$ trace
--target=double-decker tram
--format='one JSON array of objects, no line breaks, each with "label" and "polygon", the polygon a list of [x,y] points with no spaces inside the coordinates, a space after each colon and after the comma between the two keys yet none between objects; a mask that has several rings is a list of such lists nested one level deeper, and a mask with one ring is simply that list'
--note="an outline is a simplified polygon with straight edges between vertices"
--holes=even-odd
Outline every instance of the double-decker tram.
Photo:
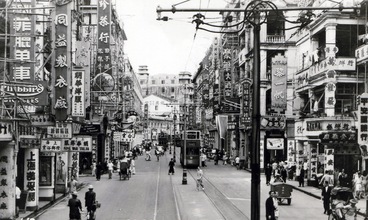
[{"label": "double-decker tram", "polygon": [[[201,138],[201,132],[198,130],[186,130],[188,131],[183,131],[181,134],[181,145],[180,162],[183,167],[184,165],[184,159],[186,160],[186,167],[192,167],[197,168],[200,164],[200,158]],[[184,158],[184,149],[186,150],[186,158]],[[184,141],[184,135],[186,135],[185,138],[185,144]]]}]

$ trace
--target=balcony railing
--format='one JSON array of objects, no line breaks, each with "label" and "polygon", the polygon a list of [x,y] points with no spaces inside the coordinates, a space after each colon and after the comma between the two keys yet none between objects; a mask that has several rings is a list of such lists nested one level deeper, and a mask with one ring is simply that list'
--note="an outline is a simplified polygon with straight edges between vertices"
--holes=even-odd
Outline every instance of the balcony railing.
[{"label": "balcony railing", "polygon": [[285,41],[285,36],[283,35],[267,35],[266,40],[267,43],[284,43]]}]

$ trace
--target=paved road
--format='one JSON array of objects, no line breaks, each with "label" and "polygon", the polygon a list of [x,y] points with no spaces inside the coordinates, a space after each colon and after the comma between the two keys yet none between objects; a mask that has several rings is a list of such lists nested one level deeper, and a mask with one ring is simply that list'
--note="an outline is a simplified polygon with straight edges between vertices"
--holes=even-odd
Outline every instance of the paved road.
[{"label": "paved road", "polygon": [[[237,170],[229,165],[214,165],[210,161],[207,167],[203,168],[205,177],[205,191],[197,191],[195,185],[195,170],[188,170],[188,185],[182,185],[182,168],[177,164],[175,175],[167,175],[168,163],[171,156],[167,153],[158,163],[154,157],[152,161],[145,161],[141,156],[136,162],[137,173],[129,180],[119,180],[116,173],[110,181],[105,174],[99,182],[92,177],[83,177],[79,180],[94,185],[98,201],[102,203],[102,207],[97,211],[97,219],[111,220],[120,219],[135,219],[139,220],[148,219],[158,220],[211,219],[250,219],[251,185],[251,174],[243,170]],[[292,200],[291,205],[279,205],[280,220],[289,219],[297,220],[298,219],[304,220],[329,219],[323,212],[323,206],[321,201],[300,191],[294,190],[292,194]],[[68,219],[67,198],[37,217],[38,220],[55,220]],[[268,196],[269,186],[261,182],[261,219],[265,219],[265,211],[264,202]],[[79,193],[79,197],[84,205],[84,194],[87,189],[83,188]]]}]

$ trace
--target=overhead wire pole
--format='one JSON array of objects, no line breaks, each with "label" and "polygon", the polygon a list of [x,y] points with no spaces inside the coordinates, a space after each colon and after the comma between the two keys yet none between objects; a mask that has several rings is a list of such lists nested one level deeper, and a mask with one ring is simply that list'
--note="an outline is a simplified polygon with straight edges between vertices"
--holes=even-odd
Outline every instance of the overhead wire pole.
[{"label": "overhead wire pole", "polygon": [[[260,31],[260,25],[267,22],[267,12],[274,11],[274,12],[295,11],[308,11],[308,12],[316,10],[337,10],[341,11],[344,9],[361,9],[358,6],[346,7],[339,5],[339,7],[297,7],[277,8],[275,4],[270,1],[256,0],[251,2],[244,8],[203,9],[177,9],[173,5],[171,9],[162,9],[159,5],[156,10],[158,16],[157,20],[161,20],[165,21],[170,20],[166,16],[161,19],[161,12],[192,12],[196,13],[203,12],[236,12],[240,13],[244,11],[246,19],[244,22],[249,22],[253,27],[254,40],[253,51],[254,58],[253,59],[253,93],[252,102],[253,106],[252,111],[252,123],[251,152],[251,169],[252,174],[251,179],[251,220],[260,220],[260,117],[261,119],[260,110]],[[201,23],[197,23],[197,29],[199,29],[211,32],[212,31],[198,27]],[[306,24],[308,20],[300,20],[299,23]],[[266,16],[261,17],[261,13],[265,13]],[[225,32],[212,32],[215,33],[227,33]]]}]

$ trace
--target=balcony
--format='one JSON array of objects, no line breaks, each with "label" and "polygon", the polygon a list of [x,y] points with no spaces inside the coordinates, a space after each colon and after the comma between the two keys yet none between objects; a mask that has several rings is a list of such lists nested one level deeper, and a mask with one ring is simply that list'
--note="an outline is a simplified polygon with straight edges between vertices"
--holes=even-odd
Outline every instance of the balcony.
[{"label": "balcony", "polygon": [[266,38],[266,43],[285,43],[285,36],[283,35],[267,35]]}]

